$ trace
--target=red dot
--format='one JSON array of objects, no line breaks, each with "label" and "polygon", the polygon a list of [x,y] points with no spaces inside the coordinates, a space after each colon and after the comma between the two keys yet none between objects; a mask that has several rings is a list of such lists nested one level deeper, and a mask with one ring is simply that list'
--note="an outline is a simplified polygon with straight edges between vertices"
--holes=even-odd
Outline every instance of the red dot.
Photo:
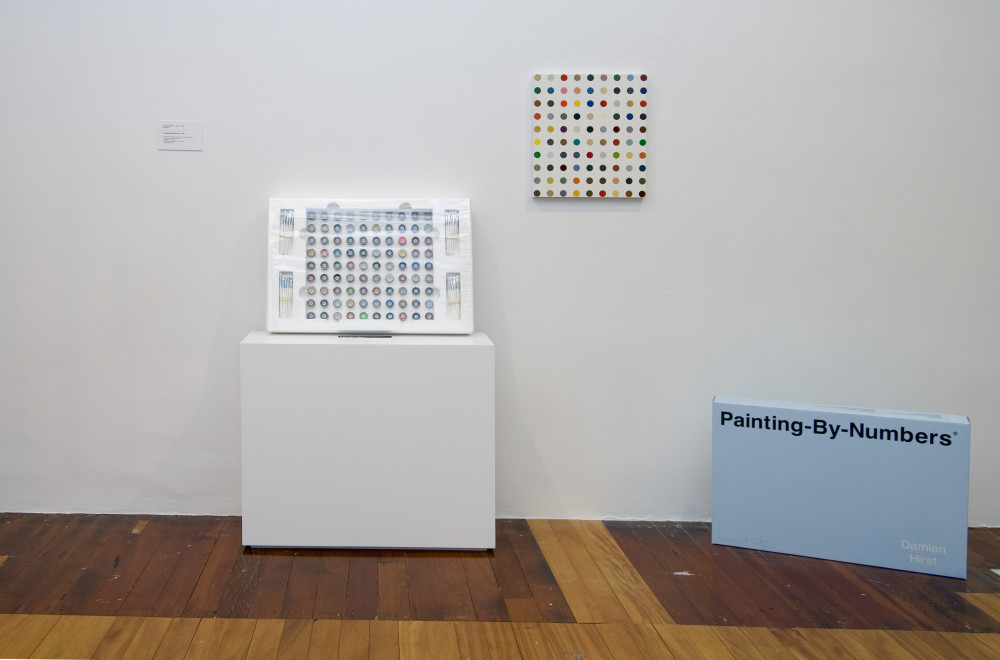
[{"label": "red dot", "polygon": [[645,191],[641,191],[638,193],[639,197],[645,197]]},{"label": "red dot", "polygon": [[606,100],[602,100],[600,103],[601,107],[605,107],[607,106],[607,102]]},{"label": "red dot", "polygon": [[587,152],[586,156],[588,157],[586,158],[593,158],[593,152]]},{"label": "red dot", "polygon": [[646,81],[647,79],[647,75],[645,74],[640,75],[640,81]]},{"label": "red dot", "polygon": [[[620,144],[620,140],[616,139],[614,139],[613,142],[614,145],[617,146]],[[538,118],[537,115],[536,118]]]},{"label": "red dot", "polygon": [[564,100],[561,102],[561,106],[565,107],[567,106],[567,102],[568,101]]},{"label": "red dot", "polygon": [[600,196],[602,197],[606,196],[606,192],[603,190],[602,189],[599,193]]},{"label": "red dot", "polygon": [[540,113],[536,113],[535,112],[534,117],[536,120],[540,119],[541,116]]},{"label": "red dot", "polygon": [[647,101],[643,100],[639,102],[641,107],[645,107],[647,103],[645,102]]},{"label": "red dot", "polygon": [[565,74],[564,73],[561,77],[561,80],[564,81],[568,80],[568,76]]}]

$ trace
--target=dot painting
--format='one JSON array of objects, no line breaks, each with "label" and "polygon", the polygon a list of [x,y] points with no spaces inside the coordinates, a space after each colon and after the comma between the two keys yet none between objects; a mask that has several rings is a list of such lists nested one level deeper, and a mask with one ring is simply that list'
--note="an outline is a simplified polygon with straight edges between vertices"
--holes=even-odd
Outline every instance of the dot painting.
[{"label": "dot painting", "polygon": [[648,128],[647,78],[646,74],[535,74],[532,79],[531,102],[531,192],[535,198],[605,198],[632,199],[645,197],[648,155]]}]

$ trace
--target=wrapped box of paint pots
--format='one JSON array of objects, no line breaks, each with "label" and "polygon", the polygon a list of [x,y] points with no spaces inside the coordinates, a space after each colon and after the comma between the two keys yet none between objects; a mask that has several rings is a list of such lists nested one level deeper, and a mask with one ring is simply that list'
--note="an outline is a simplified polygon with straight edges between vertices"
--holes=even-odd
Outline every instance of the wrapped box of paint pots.
[{"label": "wrapped box of paint pots", "polygon": [[468,334],[474,331],[470,201],[466,199],[353,200],[349,199],[273,199],[269,203],[268,226],[267,325],[268,332],[426,334]]}]

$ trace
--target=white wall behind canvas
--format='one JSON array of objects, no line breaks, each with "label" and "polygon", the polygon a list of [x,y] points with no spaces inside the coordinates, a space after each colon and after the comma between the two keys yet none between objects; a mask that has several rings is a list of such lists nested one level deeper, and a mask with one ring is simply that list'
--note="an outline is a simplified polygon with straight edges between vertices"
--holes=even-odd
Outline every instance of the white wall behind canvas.
[{"label": "white wall behind canvas", "polygon": [[[11,0],[0,4],[0,264],[5,304],[0,320],[0,511],[239,513],[239,341],[264,325],[265,208],[268,196],[468,196],[475,216],[476,324],[496,342],[498,516],[705,519],[711,515],[711,398],[720,394],[957,413],[973,420],[971,523],[1000,525],[1000,364],[997,284],[1000,280],[1000,3],[982,1],[716,2],[379,2],[91,2]],[[643,202],[528,199],[530,74],[560,72],[647,72],[650,85],[648,197]],[[158,119],[204,121],[204,152],[157,152],[154,128]]]}]

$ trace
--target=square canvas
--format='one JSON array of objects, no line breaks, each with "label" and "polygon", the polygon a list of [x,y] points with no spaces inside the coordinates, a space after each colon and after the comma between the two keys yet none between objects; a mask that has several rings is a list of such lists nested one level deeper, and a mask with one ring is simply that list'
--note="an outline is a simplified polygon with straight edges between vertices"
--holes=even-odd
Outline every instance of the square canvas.
[{"label": "square canvas", "polygon": [[536,198],[595,198],[638,199],[646,196],[648,149],[648,127],[647,78],[645,74],[550,74],[534,74],[532,81],[531,106],[532,125],[531,166],[532,195]]}]

